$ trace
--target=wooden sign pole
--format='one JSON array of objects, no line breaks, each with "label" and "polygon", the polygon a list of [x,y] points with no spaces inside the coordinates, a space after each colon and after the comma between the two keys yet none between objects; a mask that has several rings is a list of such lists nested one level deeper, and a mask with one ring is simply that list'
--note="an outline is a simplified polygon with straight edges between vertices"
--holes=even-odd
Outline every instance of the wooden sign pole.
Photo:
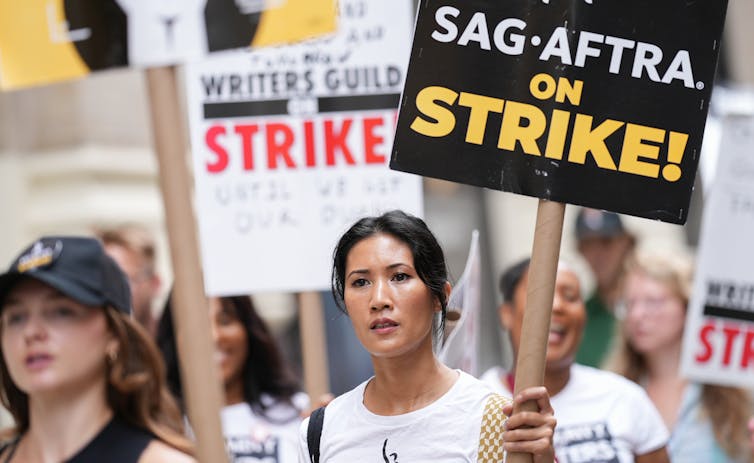
[{"label": "wooden sign pole", "polygon": [[160,186],[162,191],[171,258],[175,277],[173,314],[183,387],[186,392],[186,404],[191,425],[197,440],[196,458],[203,463],[227,462],[220,420],[220,410],[224,401],[218,370],[212,358],[213,349],[208,320],[208,304],[204,294],[196,232],[196,224],[191,203],[192,192],[186,156],[187,152],[184,135],[180,129],[184,117],[180,109],[175,79],[175,67],[150,68],[146,71],[155,150],[158,158]]},{"label": "wooden sign pole", "polygon": [[315,406],[319,398],[330,392],[326,340],[324,309],[320,294],[316,292],[304,292],[298,294],[300,334],[301,341],[304,381],[306,390],[312,402]]},{"label": "wooden sign pole", "polygon": [[[539,200],[531,261],[529,266],[526,307],[523,319],[521,338],[516,362],[514,395],[526,388],[543,385],[546,353],[555,284],[565,210],[565,204],[543,200]],[[507,456],[507,463],[532,463],[532,454],[512,453]],[[528,402],[514,409],[514,414],[520,411],[537,411],[536,402]]]}]

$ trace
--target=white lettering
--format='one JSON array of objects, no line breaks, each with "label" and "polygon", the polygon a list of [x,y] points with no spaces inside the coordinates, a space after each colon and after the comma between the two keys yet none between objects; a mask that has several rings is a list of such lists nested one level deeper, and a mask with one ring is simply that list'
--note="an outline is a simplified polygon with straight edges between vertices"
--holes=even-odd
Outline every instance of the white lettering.
[{"label": "white lettering", "polygon": [[623,50],[628,49],[633,49],[635,45],[635,41],[611,36],[607,36],[605,39],[605,44],[613,46],[613,50],[611,57],[609,72],[613,74],[618,74],[620,70],[620,66],[622,61]]},{"label": "white lettering", "polygon": [[669,84],[672,80],[677,79],[681,80],[687,88],[694,88],[694,81],[689,54],[687,50],[679,50],[671,63],[662,79],[663,83]]},{"label": "white lettering", "polygon": [[455,24],[447,18],[450,16],[457,18],[461,11],[456,8],[448,6],[444,6],[437,9],[435,16],[435,19],[438,25],[446,30],[443,32],[436,30],[432,32],[431,36],[434,40],[445,43],[454,41],[458,34],[458,30]]},{"label": "white lettering", "polygon": [[491,50],[487,25],[485,13],[477,12],[472,17],[460,38],[458,44],[465,47],[471,40],[479,43],[481,48],[485,50]]},{"label": "white lettering", "polygon": [[598,57],[600,56],[601,50],[597,48],[590,47],[590,42],[602,43],[604,40],[604,35],[585,31],[580,33],[574,65],[583,67],[587,56]]},{"label": "white lettering", "polygon": [[631,75],[636,78],[642,78],[642,69],[646,69],[648,78],[649,77],[651,81],[660,82],[660,78],[656,69],[656,66],[662,61],[663,53],[661,49],[657,46],[652,44],[641,42],[637,42],[636,52]]},{"label": "white lettering", "polygon": [[523,53],[525,42],[525,36],[513,33],[509,36],[511,42],[510,46],[505,40],[505,33],[511,28],[515,28],[521,31],[523,31],[526,26],[525,22],[519,19],[513,18],[507,18],[500,22],[496,27],[494,31],[494,42],[496,47],[502,52],[511,55],[519,55]]},{"label": "white lettering", "polygon": [[570,49],[568,41],[567,31],[565,27],[557,27],[554,31],[544,48],[539,58],[542,61],[548,61],[552,56],[559,57],[563,64],[572,65]]}]

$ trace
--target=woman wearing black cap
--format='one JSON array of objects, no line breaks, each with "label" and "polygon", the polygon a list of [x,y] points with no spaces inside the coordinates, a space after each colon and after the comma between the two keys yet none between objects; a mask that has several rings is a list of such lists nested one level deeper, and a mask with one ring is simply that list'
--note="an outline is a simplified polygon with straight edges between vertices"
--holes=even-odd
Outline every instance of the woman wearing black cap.
[{"label": "woman wearing black cap", "polygon": [[111,258],[107,257],[98,241],[90,238],[51,237],[40,239],[24,251],[0,278],[0,399],[16,420],[12,439],[0,451],[0,463],[66,462],[77,463],[194,462],[188,455],[190,444],[183,436],[180,415],[164,384],[164,369],[155,346],[144,332],[130,317],[130,294],[126,277]]}]

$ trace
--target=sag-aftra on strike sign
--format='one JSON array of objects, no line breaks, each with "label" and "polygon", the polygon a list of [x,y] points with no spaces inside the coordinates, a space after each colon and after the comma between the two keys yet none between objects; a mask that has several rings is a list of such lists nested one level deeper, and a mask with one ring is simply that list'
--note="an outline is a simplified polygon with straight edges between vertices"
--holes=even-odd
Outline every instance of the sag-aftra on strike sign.
[{"label": "sag-aftra on strike sign", "polygon": [[391,161],[393,169],[563,202],[577,204],[676,223],[685,222],[699,156],[727,4],[726,0],[688,2],[682,0],[617,2],[613,1],[516,0],[508,1],[430,0],[421,2]]}]

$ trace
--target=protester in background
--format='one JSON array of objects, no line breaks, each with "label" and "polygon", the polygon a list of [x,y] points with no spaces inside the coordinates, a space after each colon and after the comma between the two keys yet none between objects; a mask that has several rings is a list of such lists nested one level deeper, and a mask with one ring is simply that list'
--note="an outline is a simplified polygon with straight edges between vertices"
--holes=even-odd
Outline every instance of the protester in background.
[{"label": "protester in background", "polygon": [[668,257],[657,255],[639,255],[629,262],[623,290],[623,300],[617,312],[622,319],[622,333],[612,365],[617,372],[642,385],[658,409],[671,434],[668,446],[671,459],[674,463],[708,462],[752,462],[747,425],[752,409],[751,398],[747,392],[736,388],[692,383],[680,376],[679,369],[681,361],[682,340],[692,282],[692,266],[679,255]]},{"label": "protester in background", "polygon": [[[371,356],[375,375],[352,390],[336,398],[326,407],[320,437],[311,441],[319,444],[319,452],[307,443],[309,419],[301,427],[300,461],[342,462],[373,461],[405,462],[424,461],[502,461],[502,448],[497,456],[485,455],[488,428],[481,424],[494,414],[501,420],[490,419],[489,423],[502,424],[500,410],[509,415],[513,406],[509,403],[504,406],[484,383],[463,372],[446,367],[435,357],[432,347],[433,332],[441,333],[450,289],[443,252],[436,239],[423,221],[400,211],[393,211],[380,216],[363,218],[354,224],[340,239],[334,252],[333,293],[351,321],[358,339]],[[507,419],[504,445],[505,450],[532,453],[536,462],[553,462],[552,436],[555,422],[545,387],[527,388],[515,398],[516,402],[535,400],[540,411],[518,413]],[[492,447],[503,447],[493,432]]]},{"label": "protester in background", "polygon": [[[554,437],[555,454],[559,462],[585,461],[583,455],[600,455],[600,461],[641,462],[669,462],[665,447],[668,437],[668,433],[657,411],[641,387],[613,373],[574,363],[574,357],[581,340],[586,315],[578,277],[572,269],[561,261],[557,271],[550,329],[547,346],[544,385],[550,391],[558,425]],[[506,269],[500,278],[500,285],[503,301],[498,311],[501,324],[509,332],[514,352],[518,352],[527,297],[529,258]],[[480,377],[501,394],[510,394],[513,389],[514,372],[509,372],[494,366]]]},{"label": "protester in background", "polygon": [[15,419],[14,437],[0,452],[0,461],[7,463],[59,462],[78,463],[106,461],[110,463],[194,462],[187,454],[191,446],[183,435],[181,416],[164,383],[164,367],[153,341],[130,317],[131,307],[127,279],[116,263],[106,255],[100,243],[92,238],[48,237],[41,239],[23,251],[0,278],[0,332],[2,351],[0,362],[0,397]]},{"label": "protester in background", "polygon": [[[256,311],[249,295],[228,297],[213,297],[209,299],[209,314],[215,350],[214,358],[221,373],[225,395],[225,406],[221,411],[221,419],[227,450],[232,462],[243,462],[288,463],[297,461],[298,431],[302,412],[308,409],[308,397],[301,392],[272,335],[266,324]],[[168,300],[159,323],[157,339],[166,361],[169,386],[180,401],[183,397],[172,315],[172,295]]]},{"label": "protester in background", "polygon": [[620,217],[614,213],[585,208],[582,208],[577,215],[575,231],[579,252],[591,268],[595,281],[595,289],[586,301],[586,309],[587,319],[583,339],[576,355],[576,363],[600,368],[610,350],[616,327],[614,308],[620,289],[620,279],[625,262],[635,247],[635,237],[626,231]]},{"label": "protester in background", "polygon": [[107,253],[114,259],[127,275],[131,291],[135,319],[154,337],[156,327],[156,318],[153,313],[153,306],[161,287],[161,281],[156,271],[155,264],[156,259],[154,238],[148,230],[142,226],[135,224],[129,224],[111,228],[104,228],[96,230],[96,234],[102,242]]}]

